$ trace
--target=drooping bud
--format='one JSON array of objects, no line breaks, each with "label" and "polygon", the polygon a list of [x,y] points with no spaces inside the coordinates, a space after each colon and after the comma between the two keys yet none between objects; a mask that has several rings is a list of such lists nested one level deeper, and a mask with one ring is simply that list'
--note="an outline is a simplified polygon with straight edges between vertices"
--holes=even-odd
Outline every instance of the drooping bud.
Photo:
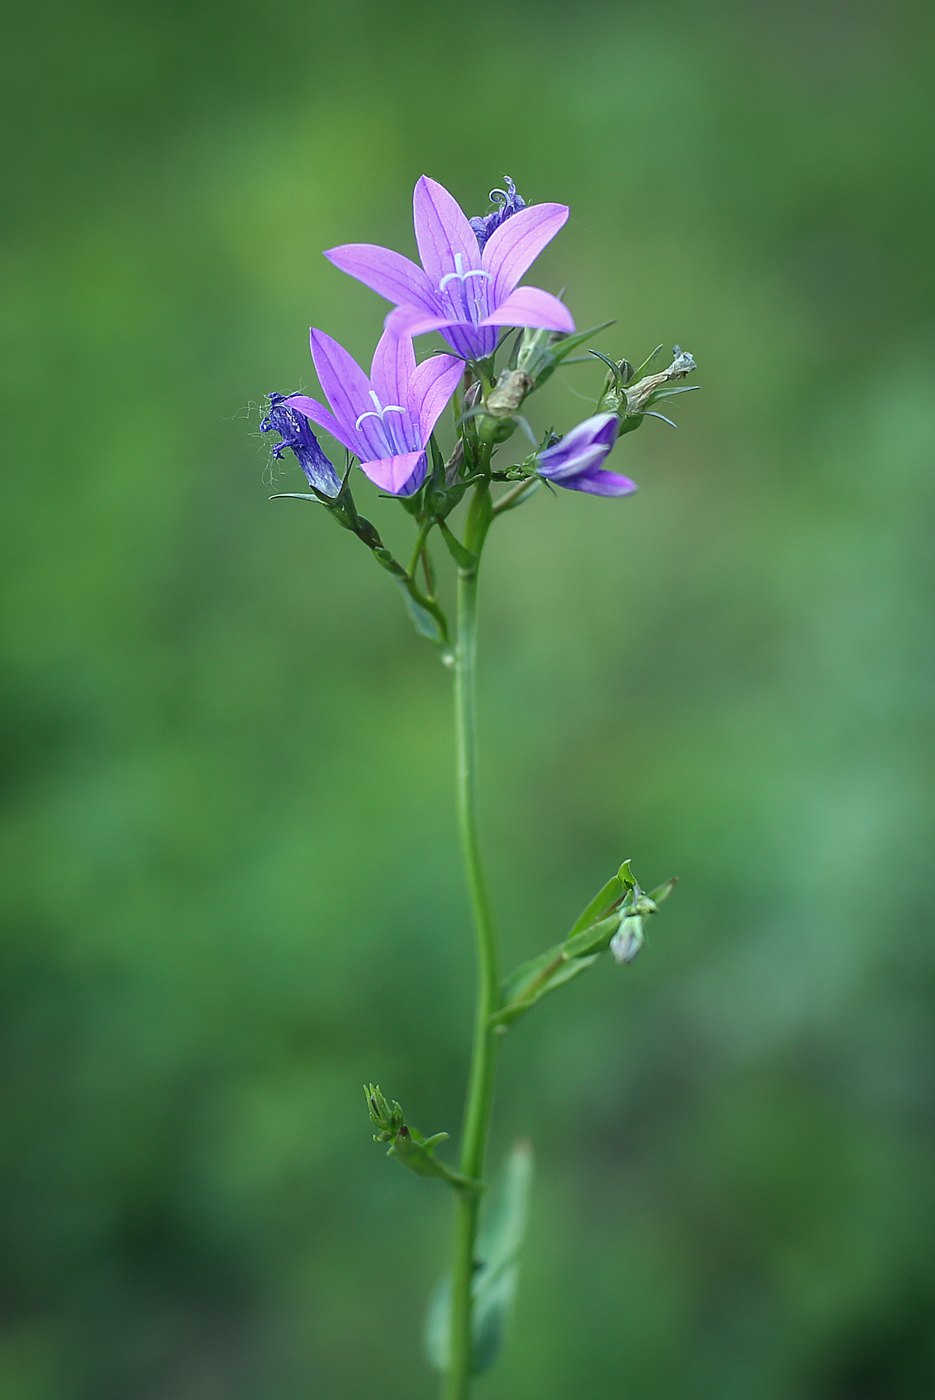
[{"label": "drooping bud", "polygon": [[567,489],[608,496],[626,496],[638,489],[630,479],[618,473],[603,470],[603,463],[617,440],[619,421],[613,413],[603,413],[584,420],[563,437],[539,453],[534,467],[538,475]]},{"label": "drooping bud", "polygon": [[618,964],[629,964],[635,959],[644,943],[643,920],[640,914],[627,916],[622,920],[619,928],[610,941],[610,950]]}]

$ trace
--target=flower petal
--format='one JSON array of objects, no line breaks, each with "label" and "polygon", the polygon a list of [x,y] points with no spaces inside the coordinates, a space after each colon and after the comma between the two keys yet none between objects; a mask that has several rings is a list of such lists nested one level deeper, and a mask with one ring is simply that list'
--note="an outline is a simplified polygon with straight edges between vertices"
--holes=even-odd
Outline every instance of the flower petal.
[{"label": "flower petal", "polygon": [[464,361],[445,354],[429,358],[416,367],[411,379],[409,405],[413,416],[418,422],[422,445],[426,444],[440,415],[451,398],[465,369]]},{"label": "flower petal", "polygon": [[[312,328],[310,332],[311,353],[318,377],[335,417],[342,426],[346,434],[357,437],[356,420],[362,412],[371,408],[369,380],[352,356],[337,342],[325,333]],[[350,449],[360,454],[358,447]]]},{"label": "flower petal", "polygon": [[508,296],[542,250],[567,221],[569,210],[567,206],[549,203],[528,206],[505,219],[491,235],[484,248],[483,264],[493,277],[493,299],[498,302]]},{"label": "flower petal", "polygon": [[416,184],[413,203],[415,232],[421,260],[434,294],[438,292],[442,278],[457,271],[456,257],[461,256],[461,272],[481,269],[481,256],[476,236],[463,212],[451,194],[435,181],[423,176]]},{"label": "flower petal", "polygon": [[575,331],[575,323],[566,306],[555,296],[539,288],[524,286],[516,289],[481,322],[480,326],[496,326],[500,325],[525,326],[548,329],[567,333]]},{"label": "flower petal", "polygon": [[393,335],[410,337],[446,327],[451,323],[449,317],[426,311],[417,306],[400,305],[388,314],[384,323],[386,330]]},{"label": "flower petal", "polygon": [[301,394],[293,394],[283,401],[295,408],[331,435],[346,448],[356,455],[358,451],[357,435],[346,432],[343,426],[326,407],[311,397]]},{"label": "flower petal", "polygon": [[371,369],[371,384],[384,408],[388,405],[407,407],[409,383],[416,368],[415,356],[411,338],[397,335],[385,330],[375,349]]},{"label": "flower petal", "polygon": [[427,275],[419,266],[401,254],[383,247],[364,243],[343,245],[325,251],[324,256],[341,270],[356,278],[394,303],[419,305],[428,308],[432,306],[432,289]]},{"label": "flower petal", "polygon": [[381,459],[361,462],[361,466],[367,476],[386,492],[398,495],[410,495],[420,486],[425,475],[425,454],[423,450]]},{"label": "flower petal", "polygon": [[555,479],[555,484],[567,489],[610,497],[619,497],[631,494],[637,490],[636,484],[621,474],[603,469],[598,466],[592,466],[572,476]]}]

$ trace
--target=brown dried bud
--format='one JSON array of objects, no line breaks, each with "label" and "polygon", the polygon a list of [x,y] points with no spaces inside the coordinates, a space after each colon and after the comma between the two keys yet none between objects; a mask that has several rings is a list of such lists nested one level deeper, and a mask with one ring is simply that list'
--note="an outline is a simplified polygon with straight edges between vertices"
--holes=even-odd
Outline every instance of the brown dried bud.
[{"label": "brown dried bud", "polygon": [[641,412],[654,392],[668,382],[684,378],[697,367],[690,353],[681,351],[680,346],[675,346],[673,350],[674,359],[667,369],[659,373],[645,377],[632,386],[627,386],[625,390],[627,412],[634,415]]},{"label": "brown dried bud", "polygon": [[484,404],[486,412],[496,418],[508,417],[516,413],[525,398],[534,386],[534,381],[524,370],[505,370],[500,374],[497,384],[488,395]]}]

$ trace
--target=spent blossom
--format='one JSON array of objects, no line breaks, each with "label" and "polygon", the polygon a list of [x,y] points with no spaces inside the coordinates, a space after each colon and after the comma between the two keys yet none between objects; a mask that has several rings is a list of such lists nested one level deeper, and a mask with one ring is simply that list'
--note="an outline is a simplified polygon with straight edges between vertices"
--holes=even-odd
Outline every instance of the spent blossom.
[{"label": "spent blossom", "polygon": [[307,418],[283,395],[271,391],[269,395],[269,409],[259,426],[261,432],[276,431],[282,439],[272,449],[273,458],[279,460],[287,447],[294,452],[310,485],[316,490],[332,498],[340,494],[341,482],[332,464],[325,454],[310,427]]},{"label": "spent blossom", "polygon": [[491,203],[497,206],[489,215],[469,218],[469,222],[476,235],[479,247],[482,251],[490,236],[505,220],[526,207],[526,203],[516,191],[515,185],[510,177],[505,177],[505,190],[495,189],[491,191],[488,197]]},{"label": "spent blossom", "polygon": [[451,194],[435,181],[423,176],[416,184],[413,201],[415,234],[422,266],[392,250],[370,244],[345,244],[325,252],[330,261],[397,305],[386,321],[387,329],[398,335],[414,336],[438,329],[455,352],[467,360],[484,360],[494,352],[500,326],[532,327],[569,333],[576,329],[570,313],[558,298],[539,288],[517,285],[537,256],[567,221],[568,206],[550,203],[520,207],[515,191],[507,195],[507,205],[492,216],[500,221],[491,232],[485,227],[483,242]]}]

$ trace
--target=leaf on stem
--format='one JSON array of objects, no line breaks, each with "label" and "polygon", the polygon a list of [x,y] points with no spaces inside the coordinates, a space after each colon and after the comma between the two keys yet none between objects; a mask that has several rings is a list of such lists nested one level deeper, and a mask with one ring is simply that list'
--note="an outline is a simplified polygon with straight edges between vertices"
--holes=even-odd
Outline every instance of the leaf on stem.
[{"label": "leaf on stem", "polygon": [[[476,1245],[477,1264],[472,1283],[472,1373],[478,1375],[490,1368],[498,1355],[504,1341],[518,1282],[519,1259],[525,1231],[533,1169],[532,1145],[520,1140],[512,1148],[499,1182],[486,1201]],[[450,1327],[450,1276],[446,1275],[437,1286],[430,1300],[426,1321],[425,1342],[429,1360],[442,1374],[447,1370]]]},{"label": "leaf on stem", "polygon": [[564,984],[593,964],[599,955],[610,948],[618,962],[632,962],[642,945],[642,918],[655,912],[658,902],[667,897],[676,883],[675,879],[668,881],[650,896],[643,895],[627,860],[581,913],[565,939],[513,971],[503,983],[501,1008],[491,1017],[490,1025],[505,1029],[551,991]]}]

